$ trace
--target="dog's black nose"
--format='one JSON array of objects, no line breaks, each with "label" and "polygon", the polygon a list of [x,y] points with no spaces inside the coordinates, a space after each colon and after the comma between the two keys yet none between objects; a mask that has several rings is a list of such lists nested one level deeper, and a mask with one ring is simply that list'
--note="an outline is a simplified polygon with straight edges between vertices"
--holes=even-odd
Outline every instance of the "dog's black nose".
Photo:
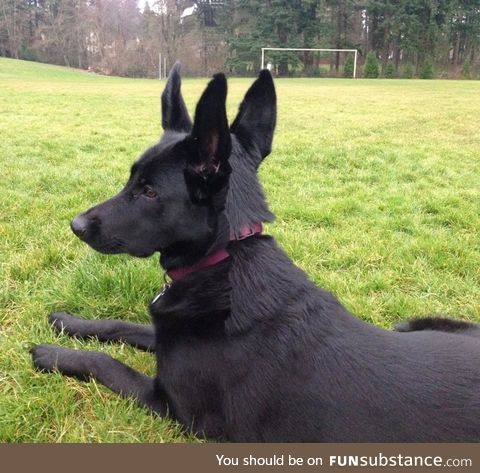
[{"label": "dog's black nose", "polygon": [[76,236],[80,238],[84,236],[86,234],[88,225],[88,219],[84,216],[81,214],[75,217],[72,221],[70,225],[73,232]]}]

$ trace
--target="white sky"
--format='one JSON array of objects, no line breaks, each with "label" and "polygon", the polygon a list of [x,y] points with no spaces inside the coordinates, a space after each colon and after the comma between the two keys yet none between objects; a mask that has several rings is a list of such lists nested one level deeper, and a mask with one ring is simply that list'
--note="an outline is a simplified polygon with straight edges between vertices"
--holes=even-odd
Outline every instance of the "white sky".
[{"label": "white sky", "polygon": [[137,0],[138,4],[142,11],[146,3],[150,3],[149,2],[148,0]]}]

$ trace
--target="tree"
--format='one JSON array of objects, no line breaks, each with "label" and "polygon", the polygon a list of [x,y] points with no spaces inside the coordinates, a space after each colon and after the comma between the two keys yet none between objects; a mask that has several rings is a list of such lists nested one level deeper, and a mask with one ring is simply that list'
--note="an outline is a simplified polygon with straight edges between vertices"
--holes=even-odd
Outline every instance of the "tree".
[{"label": "tree", "polygon": [[403,73],[403,77],[406,79],[412,79],[414,74],[414,72],[412,64],[408,63],[407,63],[404,68]]},{"label": "tree", "polygon": [[395,75],[395,68],[393,63],[392,62],[388,62],[385,68],[385,74],[384,72],[385,78],[393,78]]},{"label": "tree", "polygon": [[[480,0],[207,0],[150,0],[144,11],[140,11],[136,0],[0,0],[0,55],[23,59],[31,59],[96,70],[105,73],[135,76],[152,76],[158,73],[158,52],[171,64],[178,58],[186,58],[188,72],[192,74],[210,74],[213,70],[225,67],[234,73],[251,74],[260,68],[260,51],[262,47],[334,48],[355,48],[360,50],[360,58],[373,50],[385,76],[390,76],[391,62],[395,71],[408,72],[412,66],[412,74],[423,76],[424,68],[441,71],[443,76],[458,77],[476,77],[480,71]],[[318,75],[323,64],[329,63],[331,75],[339,75],[342,55],[334,52],[327,60],[314,53],[269,52],[267,58],[279,75],[299,74]],[[343,68],[350,74],[350,58]]]},{"label": "tree", "polygon": [[30,2],[23,0],[0,0],[0,54],[6,56],[17,58],[21,58],[21,52],[22,48],[29,39],[29,8],[31,8]]},{"label": "tree", "polygon": [[367,56],[364,69],[364,77],[367,78],[378,78],[379,74],[379,64],[376,55],[373,51],[372,51],[367,54]]},{"label": "tree", "polygon": [[[320,19],[318,15],[319,0],[292,1],[288,0],[271,0],[267,2],[259,0],[238,0],[234,2],[228,2],[227,8],[223,16],[230,58],[228,64],[235,70],[259,70],[259,54],[262,47],[284,47],[313,48],[318,46],[318,39],[320,28]],[[308,53],[302,55],[303,62],[297,54],[289,52],[272,52],[268,58],[274,65],[278,71],[279,75],[286,76],[302,61],[308,70],[315,68],[313,56]]]},{"label": "tree", "polygon": [[471,68],[469,60],[465,61],[462,67],[461,75],[463,79],[471,79]]},{"label": "tree", "polygon": [[86,3],[79,0],[67,0],[59,1],[51,0],[43,2],[43,8],[42,23],[39,25],[37,33],[38,39],[35,40],[32,46],[40,58],[49,62],[68,66],[83,67],[86,54],[86,39],[88,35],[88,23],[84,17]]},{"label": "tree", "polygon": [[429,58],[427,59],[426,59],[423,65],[420,76],[421,79],[433,79],[434,75],[434,72],[432,60]]},{"label": "tree", "polygon": [[344,65],[343,72],[343,77],[347,78],[351,78],[353,77],[354,67],[354,58],[350,55],[349,55],[346,60]]}]

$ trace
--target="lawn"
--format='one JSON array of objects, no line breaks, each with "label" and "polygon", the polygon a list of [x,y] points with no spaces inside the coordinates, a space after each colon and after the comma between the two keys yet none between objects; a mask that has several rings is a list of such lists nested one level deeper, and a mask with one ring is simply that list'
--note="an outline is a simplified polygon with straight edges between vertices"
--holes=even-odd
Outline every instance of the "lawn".
[{"label": "lawn", "polygon": [[[348,308],[366,321],[387,328],[406,317],[440,313],[480,322],[480,82],[460,81],[287,79],[276,81],[279,106],[278,124],[273,152],[261,168],[261,178],[277,221],[267,227],[291,256],[320,285],[335,293]],[[47,323],[48,312],[61,309],[90,318],[116,317],[138,322],[148,322],[147,304],[163,282],[157,256],[147,260],[99,255],[75,238],[68,227],[72,216],[118,191],[127,179],[130,163],[160,135],[159,96],[163,85],[160,81],[109,78],[63,68],[0,58],[0,401],[0,440],[14,442],[141,442],[196,441],[193,436],[185,436],[174,423],[158,419],[93,382],[83,383],[56,375],[43,375],[33,371],[28,347],[42,341],[72,347],[103,350],[143,372],[154,374],[154,357],[126,346],[83,342],[53,334]],[[229,83],[228,110],[231,120],[251,79],[232,79]],[[182,89],[191,112],[207,80],[186,79]]]}]

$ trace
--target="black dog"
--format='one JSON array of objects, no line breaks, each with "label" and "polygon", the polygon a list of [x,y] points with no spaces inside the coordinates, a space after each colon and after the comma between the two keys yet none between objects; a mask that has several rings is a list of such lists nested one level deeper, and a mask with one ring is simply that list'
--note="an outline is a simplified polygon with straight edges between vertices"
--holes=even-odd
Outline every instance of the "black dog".
[{"label": "black dog", "polygon": [[84,380],[92,377],[122,396],[130,396],[162,417],[169,415],[202,436],[232,441],[375,442],[480,441],[480,341],[476,325],[442,319],[417,320],[400,328],[407,333],[385,331],[367,324],[352,316],[332,295],[316,287],[301,270],[294,265],[270,236],[261,235],[261,223],[272,220],[255,171],[270,152],[276,117],[276,97],[270,73],[263,70],[246,95],[235,120],[229,129],[225,110],[226,78],[219,74],[212,79],[198,103],[192,125],[180,93],[180,77],[175,66],[162,97],[164,135],[158,144],[146,151],[133,166],[126,186],[118,195],[76,217],[71,225],[75,234],[99,252],[148,256],[159,250],[161,264],[173,280],[150,304],[153,327],[114,321],[87,321],[62,313],[52,314],[50,321],[56,329],[78,337],[96,337],[103,341],[119,340],[156,353],[158,370],[154,380],[137,372],[103,353],[72,350],[50,345],[39,345],[33,349],[34,365],[44,371],[56,370]]}]

